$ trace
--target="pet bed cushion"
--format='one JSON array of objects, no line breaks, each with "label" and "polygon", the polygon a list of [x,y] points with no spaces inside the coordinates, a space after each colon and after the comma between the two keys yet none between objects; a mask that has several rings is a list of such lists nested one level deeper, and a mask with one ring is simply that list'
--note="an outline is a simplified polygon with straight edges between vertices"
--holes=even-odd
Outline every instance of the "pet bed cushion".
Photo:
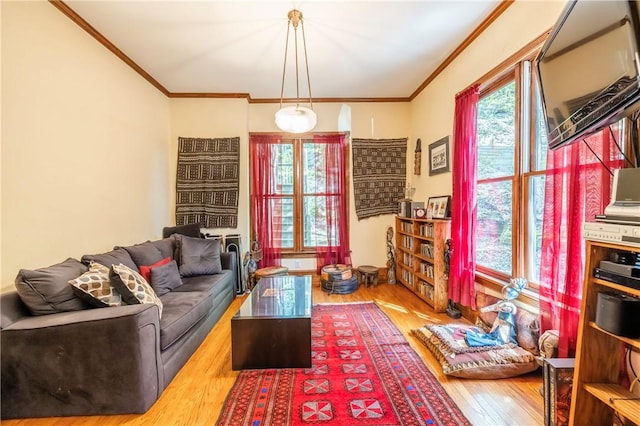
[{"label": "pet bed cushion", "polygon": [[512,345],[473,347],[469,347],[464,340],[464,333],[468,330],[482,333],[483,331],[475,326],[459,324],[449,325],[426,325],[418,329],[411,330],[412,334],[432,352],[442,367],[445,374],[456,377],[474,379],[496,379],[513,377],[533,371],[539,367],[533,354],[518,346]]}]

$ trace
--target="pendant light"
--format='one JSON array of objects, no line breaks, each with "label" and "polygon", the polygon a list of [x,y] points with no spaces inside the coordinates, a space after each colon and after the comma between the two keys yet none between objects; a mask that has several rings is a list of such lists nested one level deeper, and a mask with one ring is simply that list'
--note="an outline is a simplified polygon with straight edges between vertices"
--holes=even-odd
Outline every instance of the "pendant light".
[{"label": "pendant light", "polygon": [[[304,133],[313,129],[317,123],[317,116],[313,109],[306,45],[303,18],[302,12],[293,8],[288,14],[287,34],[286,38],[284,62],[282,78],[280,102],[280,108],[275,115],[275,120],[277,127],[283,131],[293,133]],[[294,31],[295,71],[296,75],[296,95],[295,106],[291,106],[283,107],[284,88],[290,28],[293,27]],[[298,25],[300,25],[302,32],[302,39],[308,86],[309,98],[309,108],[300,105],[298,62]]]}]

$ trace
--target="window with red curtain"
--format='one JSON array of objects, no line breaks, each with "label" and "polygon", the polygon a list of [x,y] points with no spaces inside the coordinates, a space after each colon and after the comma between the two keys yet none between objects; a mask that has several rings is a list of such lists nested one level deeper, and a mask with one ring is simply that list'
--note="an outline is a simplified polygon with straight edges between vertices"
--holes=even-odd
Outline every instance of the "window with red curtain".
[{"label": "window with red curtain", "polygon": [[610,202],[612,177],[609,171],[623,166],[620,150],[623,132],[621,122],[584,140],[548,153],[545,181],[544,215],[542,231],[542,246],[540,276],[540,297],[541,331],[552,329],[559,331],[558,357],[572,357],[575,353],[584,275],[585,244],[581,234],[582,224],[586,221],[594,221],[597,214],[602,214],[606,205]]},{"label": "window with red curtain", "polygon": [[350,256],[347,225],[348,221],[346,170],[347,146],[345,133],[293,137],[286,135],[274,135],[252,134],[250,140],[252,225],[256,238],[264,250],[261,267],[279,264],[282,257],[301,254],[316,257],[319,269],[326,264],[337,263],[350,263]]},{"label": "window with red curtain", "polygon": [[477,130],[477,107],[479,95],[478,85],[474,85],[456,96],[453,142],[454,146],[452,208],[452,218],[451,235],[454,247],[450,262],[449,299],[456,303],[475,308],[475,252],[476,198],[477,152],[476,142]]}]

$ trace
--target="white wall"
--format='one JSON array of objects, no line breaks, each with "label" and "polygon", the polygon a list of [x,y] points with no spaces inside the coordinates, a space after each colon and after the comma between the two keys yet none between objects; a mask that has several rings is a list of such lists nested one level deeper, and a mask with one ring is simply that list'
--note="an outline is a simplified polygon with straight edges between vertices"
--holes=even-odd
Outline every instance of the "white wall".
[{"label": "white wall", "polygon": [[249,161],[248,138],[248,102],[244,99],[220,99],[199,98],[195,99],[171,99],[171,108],[170,176],[171,182],[170,200],[171,212],[171,224],[175,223],[175,190],[177,159],[178,137],[220,138],[233,137],[240,137],[240,167],[238,217],[238,228],[223,228],[207,229],[203,231],[216,235],[241,234],[242,252],[248,251],[250,242],[249,235],[250,230],[249,213]]},{"label": "white wall", "polygon": [[[109,250],[114,244],[127,244],[158,237],[163,226],[174,223],[176,154],[178,136],[207,137],[241,136],[241,168],[239,228],[211,231],[219,234],[241,233],[246,250],[249,242],[248,133],[277,131],[273,119],[277,104],[251,104],[239,99],[168,99],[46,1],[33,2],[2,2],[2,144],[1,161],[2,245],[2,289],[10,288],[18,269],[40,267],[89,252]],[[562,0],[538,2],[518,0],[411,103],[350,103],[352,138],[389,138],[408,137],[407,164],[408,178],[416,188],[415,201],[451,193],[451,173],[428,177],[428,145],[453,131],[454,95],[554,24],[564,4]],[[393,214],[357,221],[351,186],[349,224],[354,265],[370,264],[382,267],[386,264],[385,230],[393,224]],[[341,103],[314,104],[319,119],[316,131],[337,131]],[[417,137],[422,139],[422,175],[413,176],[413,152]]]},{"label": "white wall", "polygon": [[[249,198],[249,167],[248,132],[279,132],[274,121],[274,115],[278,108],[279,104],[249,104],[245,100],[201,99],[171,99],[171,186],[175,188],[175,175],[177,144],[177,137],[224,137],[241,136],[240,191],[238,229],[212,229],[211,233],[224,235],[234,233],[242,234],[243,251],[248,250],[250,241]],[[409,126],[409,103],[351,103],[351,133],[353,137],[364,138],[392,138],[407,137]],[[355,212],[352,184],[349,189],[350,211],[349,225],[354,265],[370,264],[382,267],[386,265],[386,227],[394,225],[394,215],[389,215],[358,221]],[[315,103],[314,109],[318,115],[318,124],[314,130],[318,132],[338,132],[338,117],[342,107],[342,103]],[[284,262],[290,269],[309,270],[315,269],[315,260],[299,259]],[[175,203],[175,195],[172,191],[171,198],[172,210]],[[371,119],[375,122],[373,135],[371,129]]]},{"label": "white wall", "polygon": [[13,288],[13,281],[19,269],[43,267],[73,257],[110,250],[115,245],[125,245],[159,237],[162,229],[170,220],[170,188],[169,99],[161,93],[54,7],[44,1],[15,2],[3,0],[2,7],[2,191],[2,290]]},{"label": "white wall", "polygon": [[412,141],[422,138],[422,174],[419,179],[413,178],[417,190],[413,198],[417,201],[426,201],[428,197],[451,194],[452,177],[450,172],[428,177],[428,145],[447,135],[451,136],[450,141],[450,163],[453,171],[453,128],[455,95],[467,87],[517,51],[554,25],[565,4],[563,0],[532,1],[528,0],[518,0],[512,5],[415,98],[411,105]]}]

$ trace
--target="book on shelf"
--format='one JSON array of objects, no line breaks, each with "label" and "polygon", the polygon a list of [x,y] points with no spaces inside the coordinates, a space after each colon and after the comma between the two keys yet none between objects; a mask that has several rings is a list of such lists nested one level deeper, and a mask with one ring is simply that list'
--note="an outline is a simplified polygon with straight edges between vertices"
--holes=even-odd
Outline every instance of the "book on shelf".
[{"label": "book on shelf", "polygon": [[543,369],[544,401],[545,426],[565,426],[569,424],[569,416],[573,383],[573,375],[575,363],[575,358],[549,358],[544,360]]}]

